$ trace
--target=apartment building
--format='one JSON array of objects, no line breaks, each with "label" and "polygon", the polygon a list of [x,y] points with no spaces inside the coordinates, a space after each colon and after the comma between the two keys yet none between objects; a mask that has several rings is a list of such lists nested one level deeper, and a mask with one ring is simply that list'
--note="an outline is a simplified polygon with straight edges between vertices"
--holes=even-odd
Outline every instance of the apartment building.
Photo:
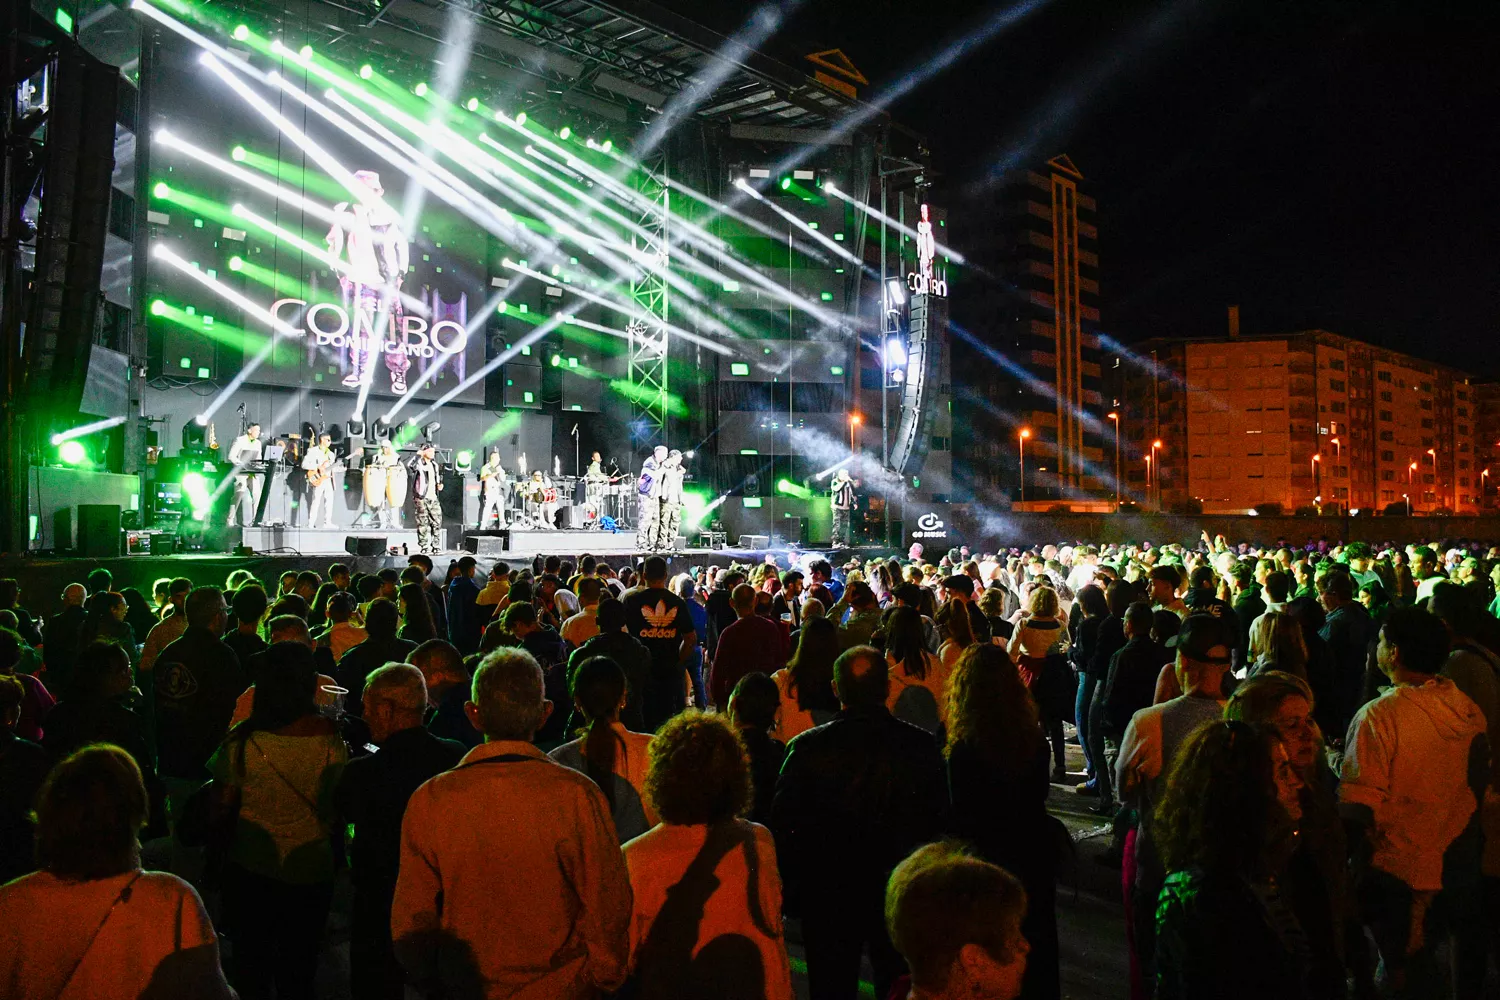
[{"label": "apartment building", "polygon": [[1486,486],[1488,452],[1480,450],[1478,390],[1462,371],[1321,330],[1292,333],[1149,341],[1118,361],[1117,395],[1128,448],[1127,489],[1150,507],[1239,513],[1269,503],[1288,511],[1313,507],[1355,510],[1409,505],[1413,512],[1478,512]]}]

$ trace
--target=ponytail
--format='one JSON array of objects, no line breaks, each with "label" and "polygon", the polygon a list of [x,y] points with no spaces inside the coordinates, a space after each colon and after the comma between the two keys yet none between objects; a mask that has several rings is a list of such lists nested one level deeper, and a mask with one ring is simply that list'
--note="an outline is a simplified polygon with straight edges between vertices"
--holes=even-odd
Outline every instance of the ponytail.
[{"label": "ponytail", "polygon": [[595,656],[583,661],[575,670],[571,679],[571,694],[588,725],[581,730],[584,771],[600,788],[613,811],[616,805],[614,792],[616,755],[623,746],[623,741],[613,729],[620,703],[626,692],[626,679],[623,671],[614,660],[603,656]]}]

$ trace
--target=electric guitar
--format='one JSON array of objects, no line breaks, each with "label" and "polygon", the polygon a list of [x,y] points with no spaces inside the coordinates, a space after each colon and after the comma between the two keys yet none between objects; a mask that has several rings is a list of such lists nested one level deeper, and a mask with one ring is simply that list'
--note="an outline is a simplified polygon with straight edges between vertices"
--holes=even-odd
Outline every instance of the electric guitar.
[{"label": "electric guitar", "polygon": [[316,468],[308,471],[307,477],[309,485],[313,488],[317,488],[329,481],[331,474],[331,466],[333,462],[332,457]]}]

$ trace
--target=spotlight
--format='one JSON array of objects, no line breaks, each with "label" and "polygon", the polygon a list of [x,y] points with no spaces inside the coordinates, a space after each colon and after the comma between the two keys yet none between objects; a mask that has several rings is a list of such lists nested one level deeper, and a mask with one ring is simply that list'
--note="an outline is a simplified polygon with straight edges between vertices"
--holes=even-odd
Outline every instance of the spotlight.
[{"label": "spotlight", "polygon": [[428,91],[428,88],[425,82],[419,82],[414,89],[416,96],[422,97],[426,95]]},{"label": "spotlight", "polygon": [[907,364],[908,356],[905,346],[900,337],[891,337],[886,341],[885,356],[886,370],[898,369],[903,367]]},{"label": "spotlight", "polygon": [[363,437],[366,432],[366,423],[362,420],[358,420],[352,419],[347,422],[345,429],[347,437]]},{"label": "spotlight", "polygon": [[823,190],[831,194],[837,194],[837,188],[832,180],[825,180],[822,186]]},{"label": "spotlight", "polygon": [[571,128],[567,126],[563,126],[559,133],[559,138],[565,141],[569,139],[572,133]]},{"label": "spotlight", "polygon": [[250,34],[250,30],[247,25],[241,24],[236,26],[233,32],[233,38],[238,41],[242,41],[247,40]]},{"label": "spotlight", "polygon": [[526,125],[527,117],[526,113],[522,111],[515,116],[515,121],[517,125],[522,126]]},{"label": "spotlight", "polygon": [[247,155],[245,148],[242,146],[236,145],[231,152],[231,158],[237,162],[241,162],[245,160]]},{"label": "spotlight", "polygon": [[168,310],[167,304],[162,299],[157,299],[152,302],[150,309],[152,315],[160,316],[166,314]]},{"label": "spotlight", "polygon": [[906,299],[905,290],[902,280],[898,278],[886,278],[886,284],[887,309],[894,310],[905,304]]},{"label": "spotlight", "polygon": [[455,454],[454,467],[455,471],[461,473],[466,473],[472,468],[474,456],[473,451],[465,449],[459,451]]},{"label": "spotlight", "polygon": [[360,78],[367,80],[372,78],[374,70],[370,64],[364,64],[359,71]]},{"label": "spotlight", "polygon": [[466,108],[471,112],[477,111],[479,104],[477,97],[471,97],[466,103]]},{"label": "spotlight", "polygon": [[238,272],[243,268],[244,262],[242,258],[238,256],[232,256],[228,262],[228,266],[231,271]]},{"label": "spotlight", "polygon": [[608,139],[605,139],[600,148],[606,153],[612,152],[612,141]]},{"label": "spotlight", "polygon": [[67,440],[59,448],[59,456],[62,462],[68,465],[81,465],[88,461],[87,453],[82,443],[76,440]]},{"label": "spotlight", "polygon": [[781,178],[779,186],[782,191],[790,191],[793,181],[789,175]]},{"label": "spotlight", "polygon": [[165,182],[158,182],[153,188],[153,195],[161,200],[169,197],[171,193],[170,187]]},{"label": "spotlight", "polygon": [[299,51],[300,56],[304,59],[312,57],[314,51],[310,45],[303,45]]},{"label": "spotlight", "polygon": [[553,367],[560,367],[563,362],[562,355],[554,354],[551,359],[551,363]]},{"label": "spotlight", "polygon": [[441,427],[441,423],[437,421],[433,421],[421,427],[424,440],[433,441],[434,437]]}]

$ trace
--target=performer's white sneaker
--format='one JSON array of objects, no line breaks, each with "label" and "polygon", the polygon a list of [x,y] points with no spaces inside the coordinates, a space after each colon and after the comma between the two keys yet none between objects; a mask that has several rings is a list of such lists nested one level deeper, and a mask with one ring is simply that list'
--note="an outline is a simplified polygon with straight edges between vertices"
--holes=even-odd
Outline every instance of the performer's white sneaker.
[{"label": "performer's white sneaker", "polygon": [[352,371],[342,381],[343,386],[352,388],[357,387],[361,384],[362,379],[359,371]]},{"label": "performer's white sneaker", "polygon": [[405,394],[407,390],[407,385],[403,374],[399,373],[392,373],[392,391],[396,393]]}]

